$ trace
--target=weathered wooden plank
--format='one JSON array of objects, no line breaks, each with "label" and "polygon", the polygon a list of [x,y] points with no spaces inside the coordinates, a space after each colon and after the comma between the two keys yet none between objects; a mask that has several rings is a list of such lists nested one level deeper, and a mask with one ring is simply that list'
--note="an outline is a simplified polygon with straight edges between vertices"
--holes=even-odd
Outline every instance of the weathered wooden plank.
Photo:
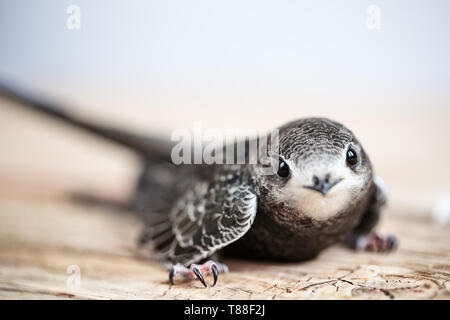
[{"label": "weathered wooden plank", "polygon": [[[184,283],[173,286],[168,284],[166,271],[146,259],[145,255],[135,248],[134,241],[140,226],[131,215],[111,213],[99,208],[79,205],[56,199],[0,199],[0,298],[55,299],[294,299],[411,299],[450,298],[450,234],[448,228],[436,227],[424,218],[407,219],[405,214],[391,215],[382,226],[382,231],[396,233],[401,239],[399,251],[391,254],[356,253],[337,245],[322,253],[319,258],[309,262],[291,264],[230,260],[226,260],[232,270],[229,274],[221,275],[217,287],[205,289],[198,282]],[[79,289],[66,286],[69,275],[66,268],[74,264],[80,268],[81,281]]]}]

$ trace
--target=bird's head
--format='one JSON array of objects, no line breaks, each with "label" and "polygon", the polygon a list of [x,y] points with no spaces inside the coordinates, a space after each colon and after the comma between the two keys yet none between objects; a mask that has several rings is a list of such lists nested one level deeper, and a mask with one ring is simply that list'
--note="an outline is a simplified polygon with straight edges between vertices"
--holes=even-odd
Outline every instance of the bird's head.
[{"label": "bird's head", "polygon": [[309,118],[291,122],[279,128],[279,136],[278,143],[269,146],[269,154],[271,158],[279,161],[274,175],[265,175],[256,169],[257,179],[264,202],[273,205],[281,204],[290,208],[301,215],[320,220],[326,219],[350,208],[364,198],[372,181],[372,173],[370,161],[360,144],[351,131],[339,123],[323,118]]}]

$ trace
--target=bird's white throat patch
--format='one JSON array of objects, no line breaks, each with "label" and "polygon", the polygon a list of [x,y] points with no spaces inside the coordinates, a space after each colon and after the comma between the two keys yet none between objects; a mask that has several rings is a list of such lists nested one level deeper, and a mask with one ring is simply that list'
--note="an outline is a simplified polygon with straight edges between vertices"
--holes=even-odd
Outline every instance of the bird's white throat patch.
[{"label": "bird's white throat patch", "polygon": [[307,216],[319,220],[324,220],[336,215],[347,207],[351,200],[351,192],[338,185],[344,182],[342,181],[325,195],[311,189],[299,188],[296,190],[287,191],[295,196],[291,199],[296,202],[294,204],[298,211]]},{"label": "bird's white throat patch", "polygon": [[354,191],[357,190],[362,186],[363,182],[360,178],[344,170],[341,170],[337,175],[334,175],[334,179],[343,179],[334,186],[324,195],[316,191],[303,187],[308,184],[302,176],[295,174],[279,193],[279,201],[286,201],[291,206],[297,209],[300,214],[318,220],[325,220],[336,215],[341,212],[353,202],[358,193]]}]

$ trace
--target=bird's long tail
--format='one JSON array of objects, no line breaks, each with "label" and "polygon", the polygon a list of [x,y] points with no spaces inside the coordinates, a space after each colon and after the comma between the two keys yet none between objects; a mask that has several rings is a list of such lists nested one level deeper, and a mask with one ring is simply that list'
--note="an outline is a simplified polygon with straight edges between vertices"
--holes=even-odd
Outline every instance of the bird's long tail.
[{"label": "bird's long tail", "polygon": [[171,145],[169,141],[161,138],[151,137],[137,134],[114,128],[93,123],[74,116],[67,112],[68,109],[60,104],[56,104],[51,102],[46,99],[41,99],[27,93],[26,90],[19,89],[11,85],[6,85],[6,82],[0,80],[0,96],[14,102],[18,105],[39,112],[70,125],[81,129],[134,150],[146,160],[153,160],[170,161],[170,155]]}]

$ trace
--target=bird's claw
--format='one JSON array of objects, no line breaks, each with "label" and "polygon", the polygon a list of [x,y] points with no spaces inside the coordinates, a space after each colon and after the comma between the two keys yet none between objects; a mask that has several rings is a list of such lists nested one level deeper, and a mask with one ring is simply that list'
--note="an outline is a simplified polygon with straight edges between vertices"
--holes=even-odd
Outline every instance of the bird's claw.
[{"label": "bird's claw", "polygon": [[194,265],[193,266],[192,264],[191,269],[195,275],[200,281],[204,286],[205,287],[207,287],[207,285],[204,279],[202,274],[198,268]]},{"label": "bird's claw", "polygon": [[216,283],[218,278],[218,269],[216,263],[213,262],[210,266],[211,272],[212,272],[214,281],[212,286],[215,286]]},{"label": "bird's claw", "polygon": [[169,274],[169,281],[171,285],[174,285],[174,280],[175,270],[175,266],[173,266],[170,271]]},{"label": "bird's claw", "polygon": [[219,272],[228,272],[228,267],[224,264],[215,262],[210,260],[201,265],[193,264],[188,268],[183,265],[179,264],[174,265],[171,269],[169,273],[169,281],[173,286],[175,278],[182,278],[186,280],[193,280],[197,278],[203,285],[205,287],[207,287],[207,284],[204,278],[204,275],[212,274],[213,278],[213,282],[212,286],[216,285],[218,278]]},{"label": "bird's claw", "polygon": [[371,233],[358,238],[357,248],[361,250],[367,251],[378,252],[387,252],[395,250],[398,246],[398,242],[396,237],[392,235],[382,236],[375,232]]}]

